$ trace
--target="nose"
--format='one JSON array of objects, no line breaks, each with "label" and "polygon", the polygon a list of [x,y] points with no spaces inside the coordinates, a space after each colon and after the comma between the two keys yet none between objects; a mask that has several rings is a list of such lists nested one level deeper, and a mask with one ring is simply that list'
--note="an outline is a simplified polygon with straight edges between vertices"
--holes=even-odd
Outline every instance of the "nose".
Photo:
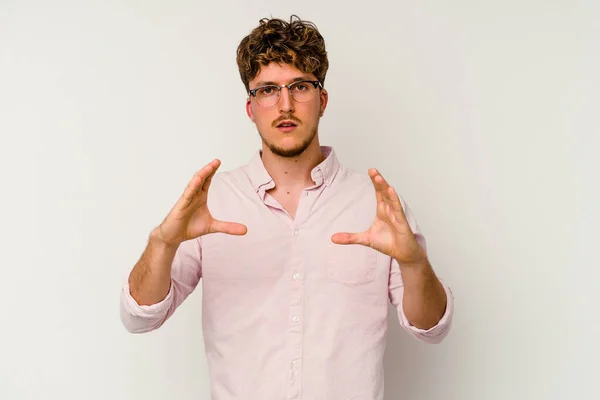
[{"label": "nose", "polygon": [[280,95],[279,102],[279,109],[281,113],[292,113],[294,110],[294,102],[291,96],[291,94],[288,88],[284,87],[285,88],[282,88],[279,95]]}]

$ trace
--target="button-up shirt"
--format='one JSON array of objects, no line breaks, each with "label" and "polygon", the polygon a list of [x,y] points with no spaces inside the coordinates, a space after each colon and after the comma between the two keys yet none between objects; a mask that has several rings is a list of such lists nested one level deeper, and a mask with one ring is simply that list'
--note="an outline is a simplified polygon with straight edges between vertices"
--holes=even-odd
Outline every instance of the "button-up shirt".
[{"label": "button-up shirt", "polygon": [[[369,176],[357,173],[340,164],[332,148],[321,147],[326,159],[310,172],[315,184],[303,190],[294,219],[268,192],[275,184],[262,163],[260,150],[249,163],[231,171],[219,172],[212,180],[207,202],[214,218],[246,224],[247,235],[210,234],[180,244],[172,265],[171,286],[165,299],[155,305],[139,306],[130,294],[128,284],[124,281],[121,302],[121,319],[130,332],[140,333],[158,329],[201,282],[202,289],[202,327],[210,378],[210,390],[213,400],[279,400],[288,399],[321,400],[383,400],[383,362],[389,301],[397,310],[400,323],[410,335],[423,342],[438,343],[447,335],[451,325],[453,310],[452,292],[441,279],[447,296],[447,306],[443,316],[436,326],[426,330],[416,328],[409,323],[402,309],[403,285],[398,262],[369,247],[358,245],[338,245],[331,242],[331,235],[337,232],[360,232],[369,228],[375,218],[376,208],[375,190]],[[425,240],[409,207],[401,197],[408,222],[420,245],[425,249]]]}]

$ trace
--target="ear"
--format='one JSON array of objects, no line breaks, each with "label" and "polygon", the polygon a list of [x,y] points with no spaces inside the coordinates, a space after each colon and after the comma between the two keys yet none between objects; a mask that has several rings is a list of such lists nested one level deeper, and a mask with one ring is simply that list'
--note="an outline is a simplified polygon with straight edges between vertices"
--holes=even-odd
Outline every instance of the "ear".
[{"label": "ear", "polygon": [[252,109],[252,105],[251,102],[250,97],[248,97],[246,103],[246,112],[248,116],[254,124],[256,122],[254,116]]},{"label": "ear", "polygon": [[323,115],[327,106],[328,100],[328,94],[327,90],[323,88],[320,93],[320,116],[324,116]]}]

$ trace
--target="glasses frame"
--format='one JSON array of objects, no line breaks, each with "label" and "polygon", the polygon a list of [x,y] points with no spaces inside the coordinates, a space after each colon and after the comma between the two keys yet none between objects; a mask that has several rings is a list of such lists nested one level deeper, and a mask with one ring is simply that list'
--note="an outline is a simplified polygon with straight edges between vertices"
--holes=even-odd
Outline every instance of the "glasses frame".
[{"label": "glasses frame", "polygon": [[313,85],[315,89],[320,88],[322,89],[323,87],[320,81],[316,80],[300,80],[302,81],[297,81],[290,83],[286,85],[265,85],[249,90],[249,96],[256,98],[256,94],[258,90],[269,87],[276,88],[277,90],[277,101],[271,106],[262,106],[257,99],[257,104],[262,107],[268,108],[276,106],[279,102],[281,97],[281,91],[283,88],[287,88],[289,92],[292,99],[297,102],[302,103],[306,103],[311,100],[305,102],[301,102],[295,99],[291,90],[291,87],[302,83],[309,83]]}]

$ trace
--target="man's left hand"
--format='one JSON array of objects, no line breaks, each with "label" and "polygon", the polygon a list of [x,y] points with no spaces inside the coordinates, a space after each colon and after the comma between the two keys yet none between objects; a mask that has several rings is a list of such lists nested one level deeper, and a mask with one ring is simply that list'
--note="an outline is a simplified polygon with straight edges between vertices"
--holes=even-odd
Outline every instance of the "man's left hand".
[{"label": "man's left hand", "polygon": [[393,187],[389,185],[379,172],[375,169],[369,169],[369,175],[376,191],[377,209],[375,220],[369,229],[363,232],[357,233],[340,232],[331,236],[332,243],[341,244],[358,244],[370,247],[395,259],[398,263],[406,265],[426,263],[427,258],[425,252],[418,243],[408,223],[399,197]]}]

